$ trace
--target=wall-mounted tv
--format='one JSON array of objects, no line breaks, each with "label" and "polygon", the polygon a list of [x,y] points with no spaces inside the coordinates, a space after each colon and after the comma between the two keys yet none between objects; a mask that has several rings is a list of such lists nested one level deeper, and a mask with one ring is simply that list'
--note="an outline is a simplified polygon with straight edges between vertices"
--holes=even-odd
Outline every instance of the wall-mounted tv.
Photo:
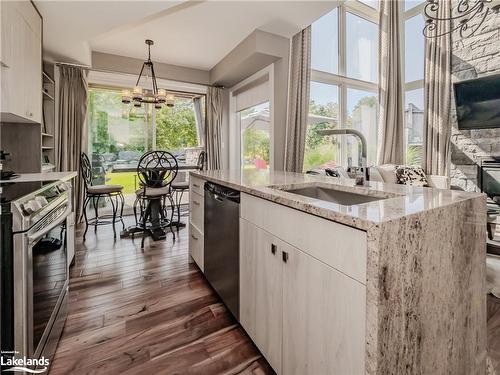
[{"label": "wall-mounted tv", "polygon": [[454,84],[454,89],[457,112],[458,128],[464,130],[477,129],[500,128],[500,73],[479,78],[458,82]]}]

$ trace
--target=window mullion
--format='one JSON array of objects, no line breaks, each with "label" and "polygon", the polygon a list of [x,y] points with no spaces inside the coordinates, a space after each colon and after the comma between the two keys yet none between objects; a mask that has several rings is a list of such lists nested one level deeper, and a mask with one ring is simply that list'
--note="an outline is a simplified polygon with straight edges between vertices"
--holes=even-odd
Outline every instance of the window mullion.
[{"label": "window mullion", "polygon": [[339,76],[346,76],[346,10],[345,5],[339,5],[339,9],[338,18],[339,16],[338,25],[338,40],[339,52],[338,50],[339,56],[338,55],[339,62]]}]

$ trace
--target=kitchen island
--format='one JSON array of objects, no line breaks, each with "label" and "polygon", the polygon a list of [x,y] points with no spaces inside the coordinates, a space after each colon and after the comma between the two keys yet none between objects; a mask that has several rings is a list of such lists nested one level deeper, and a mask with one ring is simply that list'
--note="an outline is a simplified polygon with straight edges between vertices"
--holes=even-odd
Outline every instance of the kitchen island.
[{"label": "kitchen island", "polygon": [[190,233],[190,255],[203,272],[204,261],[203,234],[203,185],[206,180],[241,192],[240,219],[240,276],[240,322],[277,373],[394,374],[484,374],[486,370],[486,297],[485,293],[486,199],[483,194],[371,182],[366,186],[356,187],[353,180],[273,171],[219,171],[191,172],[190,187],[191,212]]}]

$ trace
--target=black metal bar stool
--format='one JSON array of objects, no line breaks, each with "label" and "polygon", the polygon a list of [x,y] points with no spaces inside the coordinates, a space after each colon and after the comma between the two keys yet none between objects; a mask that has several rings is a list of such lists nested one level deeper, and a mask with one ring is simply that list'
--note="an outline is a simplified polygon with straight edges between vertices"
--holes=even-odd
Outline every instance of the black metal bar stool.
[{"label": "black metal bar stool", "polygon": [[[176,178],[178,171],[178,164],[176,158],[171,153],[164,151],[152,151],[143,155],[138,163],[137,174],[142,187],[136,193],[136,200],[134,204],[134,212],[138,227],[142,229],[143,233],[141,244],[142,249],[144,246],[145,237],[148,233],[155,240],[163,239],[167,236],[162,228],[170,227],[175,242],[175,234],[171,225],[173,217],[174,203],[172,193],[172,181]],[[140,206],[140,219],[137,221],[137,206]],[[171,209],[171,213],[169,218],[167,200],[169,201]]]},{"label": "black metal bar stool", "polygon": [[[83,214],[86,226],[83,236],[84,242],[89,225],[93,225],[96,233],[97,231],[97,226],[102,225],[112,224],[114,236],[115,240],[116,238],[115,221],[121,221],[124,230],[125,226],[123,219],[124,198],[122,192],[124,186],[118,185],[92,185],[93,178],[92,173],[92,165],[88,157],[85,153],[82,153],[80,157],[80,166],[82,178],[84,182],[84,187],[85,195],[83,207]],[[100,215],[98,210],[99,206],[99,201],[101,198],[105,200],[109,198],[112,208],[112,213],[108,214]],[[87,207],[91,200],[94,208],[95,217],[89,219],[87,216]],[[118,208],[121,203],[119,215],[118,212]]]}]

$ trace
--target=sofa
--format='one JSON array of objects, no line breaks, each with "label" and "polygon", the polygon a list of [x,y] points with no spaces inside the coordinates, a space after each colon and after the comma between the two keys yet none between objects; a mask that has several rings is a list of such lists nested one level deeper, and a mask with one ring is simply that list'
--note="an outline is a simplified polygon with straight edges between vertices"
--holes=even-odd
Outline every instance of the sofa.
[{"label": "sofa", "polygon": [[[397,183],[395,171],[397,165],[391,164],[385,164],[378,166],[373,166],[369,168],[369,180],[379,182],[392,183],[396,184]],[[450,189],[450,180],[447,176],[431,175],[426,175],[429,187],[440,189]]]}]

